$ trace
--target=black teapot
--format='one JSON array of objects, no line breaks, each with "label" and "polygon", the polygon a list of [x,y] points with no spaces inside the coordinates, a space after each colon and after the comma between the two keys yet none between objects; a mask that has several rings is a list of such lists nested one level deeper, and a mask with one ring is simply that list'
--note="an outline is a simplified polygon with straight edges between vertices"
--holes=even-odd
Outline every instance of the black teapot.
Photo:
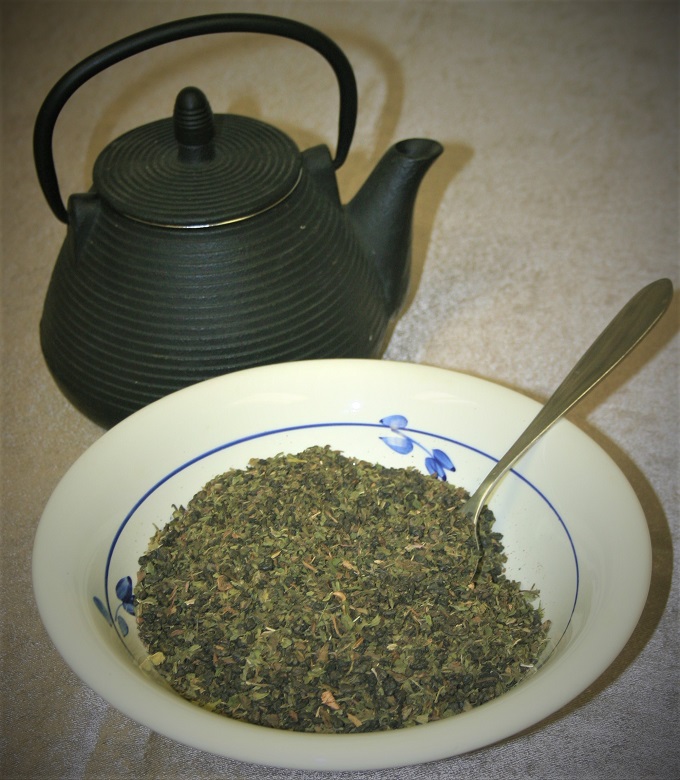
[{"label": "black teapot", "polygon": [[[390,148],[348,206],[341,205],[334,173],[348,154],[356,122],[357,94],[353,70],[341,49],[323,33],[290,19],[252,14],[215,14],[171,22],[134,34],[91,55],[62,76],[46,97],[34,125],[34,157],[39,181],[50,208],[69,227],[48,288],[40,329],[42,351],[54,379],[73,404],[99,424],[108,427],[152,401],[182,387],[224,373],[265,363],[329,357],[376,357],[381,353],[390,321],[397,315],[408,285],[413,206],[420,181],[443,147],[428,139],[407,139]],[[110,143],[95,161],[92,190],[62,202],[52,152],[52,136],[57,116],[71,95],[93,75],[129,56],[164,43],[198,35],[228,32],[263,33],[287,37],[312,47],[329,62],[337,78],[340,94],[339,134],[334,160],[325,145],[301,153],[288,135],[260,121],[237,115],[214,114],[204,94],[194,86],[183,89],[176,98],[173,116],[136,128]]]}]

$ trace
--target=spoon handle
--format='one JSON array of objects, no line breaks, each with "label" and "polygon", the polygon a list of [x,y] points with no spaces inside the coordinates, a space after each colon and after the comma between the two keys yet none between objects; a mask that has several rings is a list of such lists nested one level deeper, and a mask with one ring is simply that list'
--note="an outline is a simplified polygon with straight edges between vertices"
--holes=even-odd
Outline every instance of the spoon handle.
[{"label": "spoon handle", "polygon": [[660,279],[643,288],[619,312],[572,369],[529,425],[501,459],[497,463],[463,507],[463,513],[471,516],[476,530],[479,514],[489,494],[501,478],[530,446],[604,378],[647,334],[668,308],[673,294],[673,284],[667,279]]}]

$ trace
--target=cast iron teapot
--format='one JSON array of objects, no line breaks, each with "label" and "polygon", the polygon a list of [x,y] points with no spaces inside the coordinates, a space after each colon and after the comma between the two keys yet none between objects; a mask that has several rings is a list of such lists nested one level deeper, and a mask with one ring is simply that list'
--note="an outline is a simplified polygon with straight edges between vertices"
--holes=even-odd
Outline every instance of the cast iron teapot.
[{"label": "cast iron teapot", "polygon": [[[63,76],[47,95],[34,124],[34,154],[39,183],[55,216],[69,227],[50,281],[40,327],[42,352],[59,387],[77,408],[106,428],[143,406],[175,390],[213,376],[261,364],[314,358],[379,356],[391,320],[397,315],[406,291],[409,274],[412,212],[419,183],[443,147],[428,139],[408,139],[391,147],[348,206],[341,205],[334,171],[346,160],[356,121],[357,93],[353,71],[343,52],[328,37],[307,25],[277,17],[252,14],[214,14],[167,23],[128,37],[89,56]],[[129,56],[161,44],[193,36],[229,32],[261,33],[282,36],[307,44],[324,57],[334,70],[340,93],[339,135],[334,160],[325,145],[301,153],[288,135],[261,121],[237,115],[213,114],[205,95],[194,86],[180,90],[172,115],[125,133],[106,147],[95,162],[92,189],[62,202],[52,152],[52,139],[56,118],[71,95],[92,76]]]}]

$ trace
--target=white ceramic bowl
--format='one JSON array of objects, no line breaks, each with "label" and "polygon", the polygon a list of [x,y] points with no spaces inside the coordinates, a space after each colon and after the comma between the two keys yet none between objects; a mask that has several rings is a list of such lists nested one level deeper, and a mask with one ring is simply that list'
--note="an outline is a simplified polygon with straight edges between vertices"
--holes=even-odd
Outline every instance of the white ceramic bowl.
[{"label": "white ceramic bowl", "polygon": [[[480,748],[535,724],[574,698],[604,671],[628,641],[646,601],[651,571],[651,547],[644,514],[629,483],[608,456],[572,423],[561,421],[526,454],[500,484],[490,502],[508,554],[508,573],[527,587],[538,586],[545,614],[552,622],[550,646],[543,665],[509,692],[475,709],[437,722],[386,732],[326,735],[282,731],[240,722],[200,709],[157,683],[138,667],[146,654],[137,634],[125,583],[137,573],[137,563],[155,529],[169,520],[173,504],[184,504],[209,478],[232,467],[244,467],[250,458],[298,451],[313,444],[327,444],[348,454],[388,465],[425,467],[426,453],[435,447],[446,452],[456,468],[449,481],[472,490],[540,408],[524,396],[479,379],[436,368],[376,360],[334,360],[283,364],[238,372],[187,388],[146,407],[107,432],[71,468],[52,495],[37,530],[33,559],[34,589],[41,616],[58,650],[82,680],[126,715],[180,742],[235,759],[285,767],[343,770],[388,767],[429,761]],[[415,442],[410,454],[398,454],[381,439],[391,431],[381,420],[401,415],[401,433]]]}]

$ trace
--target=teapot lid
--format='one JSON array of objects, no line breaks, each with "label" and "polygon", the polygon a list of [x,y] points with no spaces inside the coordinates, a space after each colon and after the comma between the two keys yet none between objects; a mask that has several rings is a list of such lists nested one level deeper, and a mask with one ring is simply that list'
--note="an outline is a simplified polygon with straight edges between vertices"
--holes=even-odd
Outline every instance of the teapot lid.
[{"label": "teapot lid", "polygon": [[150,224],[176,228],[193,228],[213,226],[241,220],[257,215],[277,204],[293,191],[300,177],[302,162],[298,148],[286,134],[261,121],[236,115],[214,115],[204,94],[195,87],[186,87],[177,96],[173,118],[156,121],[128,132],[108,145],[99,156],[94,167],[93,178],[95,190],[116,210],[128,217]]}]

